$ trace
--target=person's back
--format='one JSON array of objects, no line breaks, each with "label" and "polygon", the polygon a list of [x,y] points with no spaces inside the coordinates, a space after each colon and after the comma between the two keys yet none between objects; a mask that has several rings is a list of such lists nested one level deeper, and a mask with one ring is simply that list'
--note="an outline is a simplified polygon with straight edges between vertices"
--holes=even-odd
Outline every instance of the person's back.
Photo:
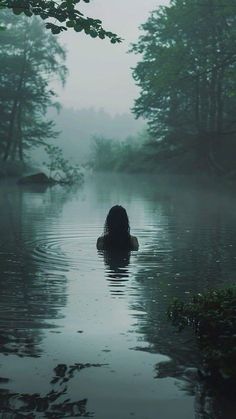
[{"label": "person's back", "polygon": [[138,240],[137,237],[130,235],[130,240],[127,246],[127,243],[122,244],[122,242],[120,243],[115,243],[109,242],[109,239],[108,239],[105,234],[104,236],[100,236],[97,240],[97,248],[98,250],[117,249],[121,249],[128,248],[128,250],[138,250],[139,246]]},{"label": "person's back", "polygon": [[122,206],[117,205],[112,207],[107,215],[104,230],[104,235],[99,237],[97,240],[97,249],[100,250],[119,250],[123,249],[132,250],[138,250],[139,246],[137,238],[134,236],[130,235],[130,229],[128,217],[126,211]]}]

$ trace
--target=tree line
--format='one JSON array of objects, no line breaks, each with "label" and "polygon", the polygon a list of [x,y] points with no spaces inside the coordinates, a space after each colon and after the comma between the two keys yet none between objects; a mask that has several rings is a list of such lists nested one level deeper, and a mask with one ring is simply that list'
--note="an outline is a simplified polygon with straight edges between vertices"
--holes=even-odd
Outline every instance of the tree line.
[{"label": "tree line", "polygon": [[140,89],[140,93],[134,104],[133,111],[137,118],[143,117],[147,122],[149,135],[144,142],[127,145],[125,141],[118,145],[107,139],[99,139],[94,143],[93,164],[97,170],[112,168],[116,170],[153,172],[164,171],[187,173],[196,172],[203,172],[226,176],[235,176],[234,154],[236,147],[236,76],[236,0],[204,0],[171,0],[169,6],[162,6],[152,12],[147,20],[141,27],[142,33],[137,42],[132,45],[130,52],[137,54],[141,57],[133,71],[134,80]]},{"label": "tree line", "polygon": [[[141,54],[141,59],[136,66],[133,72],[134,80],[140,88],[140,94],[135,102],[133,110],[137,117],[143,117],[147,120],[152,141],[152,145],[157,153],[164,150],[174,155],[193,149],[200,168],[210,165],[222,172],[227,171],[226,164],[230,159],[235,148],[236,120],[235,116],[236,102],[236,47],[236,0],[204,0],[172,0],[169,6],[159,8],[151,13],[146,23],[142,24],[142,34],[137,43],[133,44],[131,51],[137,54]],[[220,159],[225,153],[225,160]]]},{"label": "tree line", "polygon": [[[119,155],[120,162],[117,167],[129,167],[130,161],[136,160],[136,171],[141,167],[146,171],[165,166],[166,159],[174,161],[183,170],[203,170],[209,169],[221,174],[233,170],[236,133],[235,109],[236,105],[236,80],[235,76],[236,56],[236,0],[204,0],[171,0],[170,5],[160,7],[152,12],[146,23],[142,24],[142,34],[137,43],[132,45],[131,51],[142,56],[133,71],[133,78],[140,88],[140,94],[134,105],[133,112],[137,118],[142,117],[148,121],[149,136],[144,144],[133,144],[128,147],[110,145],[101,141],[94,144],[98,155],[98,150],[111,147],[110,155]],[[65,52],[53,35],[69,28],[79,31],[83,30],[90,36],[108,37],[113,43],[121,41],[114,33],[104,32],[100,21],[92,20],[79,29],[78,25],[86,20],[77,8],[78,0],[58,1],[46,1],[0,0],[1,17],[0,52],[1,65],[0,72],[0,158],[5,161],[10,160],[23,160],[28,148],[39,145],[56,136],[56,130],[52,121],[46,118],[46,112],[49,106],[58,106],[55,93],[50,87],[50,80],[56,76],[64,83],[66,77]],[[57,29],[50,25],[49,17],[55,17]],[[97,29],[94,33],[93,22]]]}]

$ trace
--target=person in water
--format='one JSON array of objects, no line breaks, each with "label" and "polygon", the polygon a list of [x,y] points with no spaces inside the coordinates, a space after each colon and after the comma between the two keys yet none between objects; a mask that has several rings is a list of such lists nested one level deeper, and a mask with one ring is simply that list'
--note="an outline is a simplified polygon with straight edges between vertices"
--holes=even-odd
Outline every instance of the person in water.
[{"label": "person in water", "polygon": [[120,205],[114,205],[110,210],[106,218],[104,229],[104,234],[97,239],[97,249],[100,250],[138,250],[139,246],[138,239],[130,234],[130,230],[129,221],[126,210]]}]

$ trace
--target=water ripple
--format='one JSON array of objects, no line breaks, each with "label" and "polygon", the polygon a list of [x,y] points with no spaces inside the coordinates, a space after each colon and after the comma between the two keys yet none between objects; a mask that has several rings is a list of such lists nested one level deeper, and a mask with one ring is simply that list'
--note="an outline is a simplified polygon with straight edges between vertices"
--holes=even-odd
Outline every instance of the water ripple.
[{"label": "water ripple", "polygon": [[35,240],[26,241],[26,246],[34,262],[39,266],[48,270],[53,270],[65,272],[72,270],[82,270],[94,263],[93,253],[90,249],[95,249],[95,242],[94,237],[96,237],[95,232],[85,228],[75,233],[65,226],[62,230],[60,227],[60,232],[42,233],[37,236]]}]

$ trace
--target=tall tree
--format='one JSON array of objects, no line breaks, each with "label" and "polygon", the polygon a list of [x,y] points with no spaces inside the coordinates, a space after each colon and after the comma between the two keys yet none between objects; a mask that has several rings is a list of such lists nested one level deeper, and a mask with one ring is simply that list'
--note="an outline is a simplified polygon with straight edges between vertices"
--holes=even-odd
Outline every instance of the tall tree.
[{"label": "tall tree", "polygon": [[57,76],[63,83],[66,75],[66,68],[64,64],[65,52],[55,37],[45,30],[44,26],[36,17],[30,21],[24,17],[17,17],[8,12],[4,12],[4,23],[8,29],[0,32],[0,57],[1,61],[0,76],[0,109],[2,112],[0,115],[0,150],[3,160],[11,159],[13,160],[18,159],[23,160],[25,151],[30,147],[38,145],[45,142],[47,138],[55,136],[56,134],[53,128],[53,122],[45,119],[45,117],[48,106],[56,105],[55,98],[55,94],[51,89],[49,85],[51,78]]},{"label": "tall tree", "polygon": [[140,36],[139,41],[132,47],[132,51],[142,55],[142,60],[137,64],[133,74],[135,80],[141,89],[140,97],[135,101],[134,111],[137,117],[143,116],[148,120],[150,132],[157,139],[177,139],[186,137],[190,135],[198,139],[198,145],[200,152],[207,153],[221,141],[224,135],[236,129],[236,119],[232,116],[235,112],[236,102],[235,90],[236,86],[235,70],[236,64],[236,0],[204,0],[172,0],[169,7],[161,7],[156,11],[152,12],[148,20],[142,27],[144,34]]},{"label": "tall tree", "polygon": [[[101,20],[85,16],[81,11],[76,8],[80,0],[59,0],[55,1],[51,0],[0,0],[0,8],[9,8],[16,14],[20,14],[22,13],[29,17],[35,15],[39,16],[44,20],[46,20],[46,27],[51,30],[53,34],[57,34],[70,28],[72,28],[77,32],[83,31],[92,37],[99,37],[102,39],[109,38],[112,43],[121,42],[121,39],[115,34],[109,31],[103,29]],[[81,0],[87,4],[91,1],[89,0]],[[50,22],[52,18],[54,23]]]}]

